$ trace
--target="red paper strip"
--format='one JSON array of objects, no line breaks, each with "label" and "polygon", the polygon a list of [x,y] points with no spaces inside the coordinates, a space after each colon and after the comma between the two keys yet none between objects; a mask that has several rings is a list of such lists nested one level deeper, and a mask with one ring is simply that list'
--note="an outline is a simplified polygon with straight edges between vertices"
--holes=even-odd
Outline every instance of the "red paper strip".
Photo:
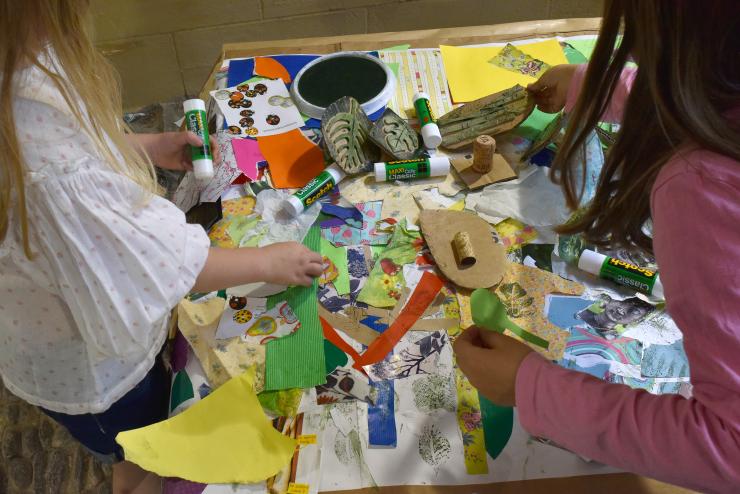
[{"label": "red paper strip", "polygon": [[329,341],[341,350],[352,357],[355,362],[360,356],[351,345],[348,344],[336,331],[326,320],[320,317],[320,321],[323,329],[324,338]]},{"label": "red paper strip", "polygon": [[444,284],[440,278],[429,272],[425,272],[406,305],[388,329],[381,334],[355,362],[353,366],[358,370],[362,370],[363,366],[373,364],[383,360],[406,332],[416,323],[436,297]]},{"label": "red paper strip", "polygon": [[256,57],[253,73],[257,75],[273,79],[282,79],[285,84],[291,83],[291,77],[287,69],[281,64],[274,59],[269,57]]}]

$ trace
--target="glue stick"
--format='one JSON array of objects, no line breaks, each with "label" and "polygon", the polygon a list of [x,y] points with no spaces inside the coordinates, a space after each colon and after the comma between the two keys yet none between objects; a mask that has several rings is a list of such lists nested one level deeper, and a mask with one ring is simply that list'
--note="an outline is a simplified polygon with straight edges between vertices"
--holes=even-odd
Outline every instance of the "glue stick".
[{"label": "glue stick", "polygon": [[323,196],[332,190],[346,175],[336,164],[332,164],[303,187],[283,202],[282,206],[283,210],[287,212],[293,217],[297,216]]},{"label": "glue stick", "polygon": [[637,290],[646,294],[661,298],[664,296],[662,284],[657,272],[644,268],[639,267],[633,264],[592,251],[587,249],[582,252],[578,262],[578,267],[585,271],[613,281],[617,283]]},{"label": "glue stick", "polygon": [[188,130],[199,136],[202,140],[203,144],[200,146],[190,146],[191,150],[191,155],[195,177],[200,180],[210,180],[214,175],[212,154],[209,139],[209,134],[207,128],[207,123],[205,103],[200,99],[191,99],[184,101],[185,120]]},{"label": "glue stick", "polygon": [[413,102],[421,129],[421,133],[425,147],[431,149],[436,149],[442,142],[442,137],[439,128],[436,123],[431,107],[429,97],[426,93],[420,92],[413,95]]},{"label": "glue stick", "polygon": [[449,158],[445,156],[433,156],[435,157],[403,160],[375,163],[374,168],[375,178],[376,182],[402,180],[411,180],[445,175],[449,174],[450,164]]}]

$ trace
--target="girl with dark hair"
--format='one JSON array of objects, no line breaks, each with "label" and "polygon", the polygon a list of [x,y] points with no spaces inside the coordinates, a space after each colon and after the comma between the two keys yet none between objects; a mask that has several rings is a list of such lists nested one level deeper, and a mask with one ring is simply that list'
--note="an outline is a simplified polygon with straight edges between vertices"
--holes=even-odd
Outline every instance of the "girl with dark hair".
[{"label": "girl with dark hair", "polygon": [[[559,228],[560,233],[583,234],[590,244],[639,247],[654,252],[664,286],[667,310],[684,334],[684,344],[692,372],[693,396],[653,395],[556,366],[508,336],[471,327],[454,343],[459,366],[484,396],[501,405],[516,405],[521,425],[533,435],[546,437],[580,454],[614,466],[701,491],[737,493],[740,488],[740,230],[740,2],[733,0],[684,1],[674,0],[607,0],[600,35],[589,66],[556,66],[528,88],[542,111],[570,111],[570,124],[553,167],[553,176],[562,185],[568,204],[575,210],[583,193],[580,171],[569,168],[568,162],[598,121],[620,121],[621,129],[607,157],[594,198],[580,218]],[[624,67],[631,58],[639,64],[637,70]],[[644,225],[652,220],[652,236]],[[621,29],[624,37],[614,50]]]}]

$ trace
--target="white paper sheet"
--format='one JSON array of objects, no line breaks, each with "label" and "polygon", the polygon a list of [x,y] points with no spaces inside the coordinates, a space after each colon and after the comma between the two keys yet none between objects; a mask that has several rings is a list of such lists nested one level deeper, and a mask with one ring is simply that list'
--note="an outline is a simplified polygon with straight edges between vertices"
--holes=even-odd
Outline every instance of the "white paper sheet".
[{"label": "white paper sheet", "polygon": [[534,172],[519,184],[515,181],[487,186],[482,191],[469,193],[466,199],[466,208],[477,212],[481,217],[494,224],[510,217],[535,227],[542,227],[563,224],[568,218],[570,213],[565,204],[564,196],[559,186],[552,183],[545,168],[537,167]]},{"label": "white paper sheet", "polygon": [[257,81],[220,90],[211,91],[210,95],[215,100],[229,127],[229,131],[237,135],[247,135],[256,137],[273,135],[299,129],[304,123],[300,113],[292,101],[286,86],[281,80],[262,79]]}]

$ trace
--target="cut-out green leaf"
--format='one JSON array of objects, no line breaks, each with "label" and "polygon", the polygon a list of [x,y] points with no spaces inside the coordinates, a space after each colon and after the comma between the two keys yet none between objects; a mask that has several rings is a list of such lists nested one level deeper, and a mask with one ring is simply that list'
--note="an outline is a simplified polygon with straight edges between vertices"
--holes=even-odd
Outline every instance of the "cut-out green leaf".
[{"label": "cut-out green leaf", "polygon": [[345,173],[352,175],[368,171],[379,157],[378,148],[370,141],[369,134],[371,125],[368,118],[357,101],[351,97],[343,97],[333,103],[326,109],[322,119],[322,131],[326,148],[330,156]]},{"label": "cut-out green leaf", "polygon": [[370,132],[371,139],[379,146],[396,159],[401,160],[414,158],[418,154],[420,141],[418,135],[408,123],[389,108],[387,108],[378,120],[374,123]]}]

